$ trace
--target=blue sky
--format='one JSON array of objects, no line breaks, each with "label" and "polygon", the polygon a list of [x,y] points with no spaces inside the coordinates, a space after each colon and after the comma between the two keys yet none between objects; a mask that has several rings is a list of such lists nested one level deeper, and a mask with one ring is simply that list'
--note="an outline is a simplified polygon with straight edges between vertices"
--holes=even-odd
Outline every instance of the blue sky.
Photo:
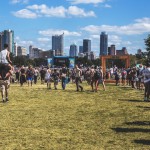
[{"label": "blue sky", "polygon": [[65,53],[68,54],[70,45],[74,43],[78,45],[82,45],[84,39],[91,39],[92,43],[92,50],[99,56],[99,36],[102,31],[107,31],[109,40],[109,45],[114,44],[116,45],[116,49],[120,49],[123,47],[127,47],[128,53],[135,54],[139,48],[143,50],[145,49],[144,40],[150,32],[150,14],[149,12],[150,0],[0,0],[0,31],[7,29],[14,30],[15,36],[15,42],[17,42],[19,46],[24,46],[28,49],[29,45],[32,45],[47,50],[51,49],[51,36],[55,34],[60,34],[64,32],[65,36],[65,44],[64,42]]}]

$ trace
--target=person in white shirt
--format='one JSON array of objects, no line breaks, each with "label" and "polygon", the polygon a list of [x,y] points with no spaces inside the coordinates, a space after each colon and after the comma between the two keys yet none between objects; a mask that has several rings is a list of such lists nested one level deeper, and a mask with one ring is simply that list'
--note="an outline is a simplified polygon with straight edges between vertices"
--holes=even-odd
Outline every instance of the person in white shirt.
[{"label": "person in white shirt", "polygon": [[[0,65],[1,63],[0,70],[0,79],[4,79],[5,80],[9,79],[9,78],[12,74],[12,72],[13,68],[11,64],[12,64],[12,61],[10,59],[10,53],[8,49],[8,44],[4,44],[4,49],[0,51]],[[6,73],[5,77],[2,77],[2,71],[5,71],[5,75]]]}]

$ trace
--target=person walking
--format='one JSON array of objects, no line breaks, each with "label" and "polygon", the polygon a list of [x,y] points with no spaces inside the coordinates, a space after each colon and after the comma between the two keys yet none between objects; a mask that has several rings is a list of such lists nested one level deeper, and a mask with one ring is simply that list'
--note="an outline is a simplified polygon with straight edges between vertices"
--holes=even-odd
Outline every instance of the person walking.
[{"label": "person walking", "polygon": [[23,65],[20,69],[20,86],[23,86],[23,83],[27,82],[26,81],[26,74],[25,73],[26,71]]},{"label": "person walking", "polygon": [[33,69],[31,65],[29,65],[28,70],[27,68],[26,74],[28,86],[29,86],[30,83],[32,87],[32,84],[34,73]]},{"label": "person walking", "polygon": [[62,69],[61,72],[61,78],[62,88],[64,91],[66,87],[66,83],[67,71],[65,64],[64,64]]},{"label": "person walking", "polygon": [[80,68],[79,68],[77,64],[75,67],[75,77],[76,89],[77,93],[79,91],[79,87],[81,91],[83,91],[83,87],[79,84],[82,83],[81,78],[82,72]]},{"label": "person walking", "polygon": [[34,84],[38,83],[37,82],[37,78],[39,74],[39,72],[37,68],[35,66],[34,73]]}]

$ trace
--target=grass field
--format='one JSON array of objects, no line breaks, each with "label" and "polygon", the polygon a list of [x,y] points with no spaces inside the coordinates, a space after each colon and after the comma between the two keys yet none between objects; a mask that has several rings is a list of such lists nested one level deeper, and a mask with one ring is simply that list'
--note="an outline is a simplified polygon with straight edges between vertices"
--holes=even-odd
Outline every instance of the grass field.
[{"label": "grass field", "polygon": [[75,88],[75,84],[68,84],[66,90],[61,90],[60,85],[58,86],[58,90],[50,90],[46,89],[46,84],[42,85],[38,83],[38,85],[33,85],[33,87],[29,87],[25,84],[22,88],[17,84],[12,84],[9,91],[9,102],[5,103],[0,102],[0,150],[150,150],[150,103],[146,102],[143,102],[143,92],[131,88],[111,85],[106,85],[106,91],[103,92],[102,85],[97,93],[90,92],[91,88],[84,83],[84,92],[76,92]]}]

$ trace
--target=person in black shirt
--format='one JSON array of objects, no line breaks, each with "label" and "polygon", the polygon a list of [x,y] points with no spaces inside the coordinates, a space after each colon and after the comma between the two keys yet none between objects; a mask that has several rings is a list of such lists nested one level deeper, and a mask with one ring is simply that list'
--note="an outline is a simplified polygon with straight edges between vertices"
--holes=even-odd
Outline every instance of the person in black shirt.
[{"label": "person in black shirt", "polygon": [[40,71],[41,83],[42,85],[44,83],[46,72],[42,66],[42,70]]},{"label": "person in black shirt", "polygon": [[65,90],[66,86],[66,82],[67,70],[64,64],[61,72],[61,77],[62,85],[62,89]]},{"label": "person in black shirt", "polygon": [[54,87],[56,91],[57,89],[57,87],[59,78],[59,74],[55,68],[54,70],[54,74],[53,72],[52,76],[54,83]]},{"label": "person in black shirt", "polygon": [[26,81],[25,70],[23,65],[20,70],[20,85],[23,86],[23,83],[27,82]]}]

